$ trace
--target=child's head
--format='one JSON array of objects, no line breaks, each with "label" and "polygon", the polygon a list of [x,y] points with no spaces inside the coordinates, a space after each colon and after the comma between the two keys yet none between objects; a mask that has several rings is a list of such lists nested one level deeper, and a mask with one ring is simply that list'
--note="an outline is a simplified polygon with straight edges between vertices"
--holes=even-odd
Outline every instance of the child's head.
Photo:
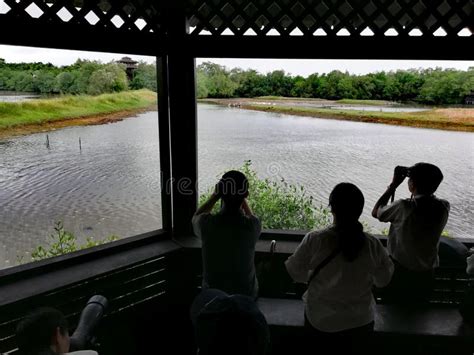
[{"label": "child's head", "polygon": [[363,211],[364,203],[364,196],[358,187],[351,183],[343,182],[335,186],[330,195],[329,199],[329,203],[332,212],[336,217],[339,222],[348,222],[357,221]]},{"label": "child's head", "polygon": [[222,291],[215,289],[205,289],[195,299],[191,307],[191,319],[195,328],[196,339],[200,355],[226,354],[231,355],[263,355],[268,352],[270,341],[270,335],[268,326],[264,316],[258,308],[254,300],[246,295],[229,295]]},{"label": "child's head", "polygon": [[231,170],[224,174],[218,184],[218,193],[228,208],[229,207],[234,207],[239,208],[243,201],[248,195],[248,191],[249,185],[248,181],[245,175],[239,171]]},{"label": "child's head", "polygon": [[17,325],[16,334],[17,344],[21,354],[27,355],[32,354],[36,354],[45,350],[50,349],[57,353],[64,353],[68,352],[70,343],[67,320],[61,312],[53,308],[45,307],[36,310],[24,317]]},{"label": "child's head", "polygon": [[416,193],[426,195],[430,195],[434,193],[443,179],[443,175],[440,169],[436,166],[428,163],[420,162],[409,168],[409,187],[412,192],[416,190]]}]

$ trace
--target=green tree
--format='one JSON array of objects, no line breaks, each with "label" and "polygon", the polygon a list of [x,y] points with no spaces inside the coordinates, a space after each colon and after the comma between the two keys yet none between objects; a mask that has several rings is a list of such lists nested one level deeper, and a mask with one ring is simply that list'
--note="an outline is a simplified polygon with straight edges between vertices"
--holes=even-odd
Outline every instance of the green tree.
[{"label": "green tree", "polygon": [[208,97],[233,97],[236,89],[238,85],[230,79],[230,72],[223,66],[214,63],[208,62],[204,62],[197,67],[197,73],[201,72],[207,79],[207,81],[204,81],[208,93]]},{"label": "green tree", "polygon": [[474,70],[471,69],[466,72],[462,72],[454,70],[444,70],[439,69],[426,73],[425,72],[426,77],[425,81],[420,91],[418,98],[419,101],[434,104],[462,104],[465,96],[473,90],[474,86]]},{"label": "green tree", "polygon": [[291,92],[293,88],[293,80],[288,76],[286,74],[283,70],[276,70],[269,73],[265,76],[265,84],[268,95],[288,97],[291,96]]},{"label": "green tree", "polygon": [[253,97],[264,96],[269,94],[265,86],[265,77],[257,72],[256,70],[251,69],[246,71],[242,71],[238,74],[234,73],[234,77],[234,81],[238,82],[238,86],[235,91],[235,95],[239,97]]},{"label": "green tree", "polygon": [[295,97],[311,97],[310,93],[308,90],[307,82],[305,78],[301,76],[296,76],[293,81],[293,86],[290,93],[290,96]]},{"label": "green tree", "polygon": [[157,83],[156,66],[153,64],[149,64],[145,62],[140,62],[137,68],[134,72],[133,78],[130,84],[130,89],[140,89],[145,88],[157,92]]},{"label": "green tree", "polygon": [[92,95],[96,95],[109,92],[117,92],[125,90],[128,88],[128,80],[123,66],[119,64],[115,63],[109,63],[103,67],[93,72],[90,77],[88,86],[87,93]]},{"label": "green tree", "polygon": [[65,71],[67,72],[61,72],[56,78],[56,85],[55,85],[58,91],[63,94],[71,93],[73,91],[72,89],[75,82],[75,76],[73,73],[69,72]]},{"label": "green tree", "polygon": [[208,82],[208,78],[205,73],[201,71],[197,71],[196,76],[196,84],[197,86],[196,91],[197,98],[204,98],[208,97],[208,88],[209,84]]},{"label": "green tree", "polygon": [[44,93],[42,94],[55,92],[55,88],[56,78],[54,74],[50,71],[40,70],[41,71],[36,71],[34,74],[34,82],[35,92]]}]

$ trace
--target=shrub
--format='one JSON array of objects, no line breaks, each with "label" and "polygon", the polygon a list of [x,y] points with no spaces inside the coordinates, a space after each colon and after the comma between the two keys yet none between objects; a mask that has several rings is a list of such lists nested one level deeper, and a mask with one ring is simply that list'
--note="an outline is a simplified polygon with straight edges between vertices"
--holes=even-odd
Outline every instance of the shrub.
[{"label": "shrub", "polygon": [[117,236],[113,235],[101,240],[95,240],[91,237],[87,237],[85,244],[78,244],[77,240],[73,233],[65,230],[62,221],[55,222],[54,232],[49,237],[50,240],[47,246],[38,245],[31,253],[31,257],[32,261],[36,261],[84,249],[114,241],[119,239]]},{"label": "shrub", "polygon": [[[329,226],[332,222],[332,217],[329,210],[321,205],[319,207],[315,205],[313,197],[307,194],[304,186],[291,184],[283,179],[279,181],[275,181],[268,179],[262,179],[258,177],[256,171],[252,168],[250,160],[247,160],[239,170],[247,176],[249,183],[249,195],[248,202],[255,215],[259,217],[262,223],[262,228],[269,229],[307,230],[323,228]],[[200,204],[207,200],[214,189],[212,187],[208,192],[200,196]],[[215,205],[213,212],[218,212],[219,206]]]}]

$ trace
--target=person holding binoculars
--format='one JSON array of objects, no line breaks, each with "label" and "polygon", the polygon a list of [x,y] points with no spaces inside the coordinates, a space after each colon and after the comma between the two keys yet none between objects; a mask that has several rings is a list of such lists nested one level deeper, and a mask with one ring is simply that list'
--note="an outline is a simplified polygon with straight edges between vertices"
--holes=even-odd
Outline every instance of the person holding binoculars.
[{"label": "person holding binoculars", "polygon": [[[202,241],[203,280],[202,285],[203,289],[210,288],[218,289],[230,294],[241,294],[256,298],[258,294],[258,284],[254,262],[255,246],[261,231],[261,222],[252,212],[247,202],[249,184],[245,174],[234,170],[224,174],[210,197],[196,212],[192,220],[194,232]],[[213,207],[220,200],[222,201],[220,211],[216,214],[211,214]]]},{"label": "person holding binoculars", "polygon": [[[372,216],[383,222],[391,222],[388,237],[388,251],[395,264],[395,271],[391,282],[386,290],[385,300],[399,302],[408,302],[425,301],[432,289],[433,283],[433,271],[439,264],[438,251],[441,234],[447,222],[450,208],[448,201],[436,198],[434,194],[443,178],[443,174],[437,166],[427,163],[421,162],[409,167],[397,166],[394,171],[392,182],[376,203],[372,212]],[[411,193],[411,198],[393,201],[393,197],[397,188],[408,176],[408,188]],[[387,205],[391,197],[392,203]]]},{"label": "person holding binoculars", "polygon": [[82,311],[76,329],[70,338],[68,321],[62,312],[52,307],[41,307],[34,310],[21,319],[17,325],[16,332],[16,340],[19,350],[19,355],[57,355],[61,354],[80,355],[99,355],[96,351],[86,349],[97,346],[93,332],[102,318],[108,303],[107,299],[100,295],[95,295],[90,298]]}]

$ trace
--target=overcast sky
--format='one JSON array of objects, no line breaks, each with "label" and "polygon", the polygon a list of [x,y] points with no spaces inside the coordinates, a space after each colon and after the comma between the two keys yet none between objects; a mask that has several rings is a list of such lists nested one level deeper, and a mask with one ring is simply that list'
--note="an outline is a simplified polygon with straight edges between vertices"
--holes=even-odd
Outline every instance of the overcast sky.
[{"label": "overcast sky", "polygon": [[[281,69],[293,75],[307,76],[313,73],[327,73],[333,70],[347,71],[353,74],[365,74],[370,72],[417,68],[453,68],[466,71],[469,67],[474,67],[474,61],[427,61],[405,60],[326,60],[262,59],[233,59],[199,58],[197,64],[208,61],[220,64],[230,68],[239,67],[243,69],[251,68],[263,73]],[[0,45],[0,57],[9,62],[49,62],[58,66],[73,64],[78,58],[108,62],[119,59],[127,54],[106,53],[64,50]],[[147,56],[128,55],[134,60],[152,63],[156,58]]]}]

